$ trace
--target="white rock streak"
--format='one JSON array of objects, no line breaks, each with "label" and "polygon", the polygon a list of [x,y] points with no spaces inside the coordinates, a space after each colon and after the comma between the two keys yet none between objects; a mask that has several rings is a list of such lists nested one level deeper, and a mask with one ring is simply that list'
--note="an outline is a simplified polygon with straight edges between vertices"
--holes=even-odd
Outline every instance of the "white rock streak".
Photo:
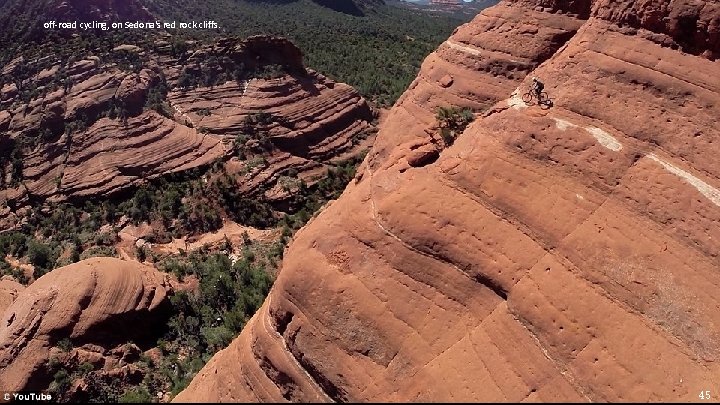
[{"label": "white rock streak", "polygon": [[[610,150],[617,152],[623,149],[622,144],[614,137],[607,132],[599,128],[590,126],[583,128],[598,141],[601,145]],[[564,131],[569,128],[581,127],[578,125],[562,119],[553,117],[556,123],[557,128]]]},{"label": "white rock streak", "polygon": [[720,190],[708,184],[690,173],[683,170],[659,158],[654,154],[649,154],[647,157],[658,163],[671,173],[676,175],[695,188],[704,196],[710,200],[711,202],[720,207]]},{"label": "white rock streak", "polygon": [[524,108],[528,108],[527,104],[522,100],[522,97],[520,92],[520,88],[516,89],[508,100],[508,106],[509,106],[517,110],[523,109]]},{"label": "white rock streak", "polygon": [[575,127],[578,125],[573,124],[568,121],[562,119],[556,118],[552,118],[555,120],[557,128],[564,131],[565,130],[569,128]]},{"label": "white rock streak", "polygon": [[450,40],[448,40],[444,43],[446,44],[450,47],[454,49],[459,50],[463,52],[478,56],[482,54],[480,50],[464,45],[455,42]]},{"label": "white rock streak", "polygon": [[616,152],[620,151],[623,147],[621,143],[615,138],[611,135],[605,131],[599,128],[595,127],[587,127],[586,131],[593,135],[600,144],[608,149]]},{"label": "white rock streak", "polygon": [[[663,166],[669,172],[681,178],[687,183],[691,185],[714,204],[720,207],[720,190],[712,186],[688,172],[677,167],[659,158],[654,154],[648,154],[647,157]],[[617,152],[623,148],[622,144],[614,137],[605,131],[599,128],[590,126],[583,128],[591,135],[603,146],[610,150]],[[580,126],[566,120],[558,118],[553,118],[557,128],[563,131],[569,128],[576,128]]]}]

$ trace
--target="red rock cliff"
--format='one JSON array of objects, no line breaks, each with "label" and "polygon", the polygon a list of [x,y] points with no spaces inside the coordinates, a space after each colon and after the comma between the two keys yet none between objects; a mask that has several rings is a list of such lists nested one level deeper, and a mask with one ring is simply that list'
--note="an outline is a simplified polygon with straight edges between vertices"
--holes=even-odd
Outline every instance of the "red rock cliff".
[{"label": "red rock cliff", "polygon": [[[20,286],[14,286],[15,293],[7,305],[1,301],[0,326],[0,380],[5,391],[38,390],[48,386],[52,379],[46,367],[49,360],[58,351],[55,347],[62,338],[70,338],[82,351],[81,345],[100,346],[110,349],[132,341],[136,342],[160,320],[164,319],[163,312],[167,312],[167,297],[173,292],[168,277],[153,268],[134,262],[123,261],[115,258],[91,258],[53,271],[42,277],[25,289]],[[0,293],[14,287],[3,280],[0,284]]]},{"label": "red rock cliff", "polygon": [[[701,390],[720,390],[720,300],[716,291],[720,282],[720,133],[716,124],[720,111],[720,64],[717,60],[720,7],[718,1],[522,1],[503,1],[461,28],[426,60],[417,79],[384,121],[373,150],[348,190],[300,232],[286,254],[281,273],[267,301],[234,342],[215,356],[176,400],[181,401],[692,401]],[[417,151],[435,147],[434,110],[437,105],[465,105],[484,112],[435,162],[413,168]],[[523,104],[519,95],[528,88],[530,73],[543,79],[554,104],[549,110]]]},{"label": "red rock cliff", "polygon": [[[125,71],[112,64],[102,64],[97,56],[66,65],[60,62],[32,76],[28,81],[45,90],[28,102],[23,101],[14,82],[0,87],[0,229],[16,224],[15,211],[33,201],[79,199],[108,196],[161,176],[207,166],[220,159],[230,160],[235,139],[249,116],[261,112],[273,116],[266,128],[275,149],[268,164],[248,174],[244,189],[248,195],[273,188],[281,174],[291,168],[300,173],[322,172],[328,163],[355,155],[361,148],[360,141],[371,128],[372,110],[355,89],[304,68],[301,51],[286,39],[256,35],[245,40],[225,39],[196,49],[187,63],[131,45],[116,48],[116,52],[131,49],[142,54],[149,53],[145,67],[137,73]],[[217,74],[230,72],[239,65],[249,70],[269,65],[282,67],[283,71],[275,77],[248,77],[243,80],[227,80],[212,86],[180,87],[178,78],[187,74],[188,66],[208,65],[208,60],[226,60],[236,64],[205,66],[206,72],[213,68]],[[172,89],[166,99],[168,112],[161,114],[145,106],[147,99],[164,76]],[[19,57],[1,69],[0,80],[8,77],[25,61]],[[59,73],[64,71],[72,84],[52,90],[49,84]],[[118,105],[124,106],[127,118],[114,117],[109,113]],[[20,152],[20,170],[13,169],[11,156]]]}]

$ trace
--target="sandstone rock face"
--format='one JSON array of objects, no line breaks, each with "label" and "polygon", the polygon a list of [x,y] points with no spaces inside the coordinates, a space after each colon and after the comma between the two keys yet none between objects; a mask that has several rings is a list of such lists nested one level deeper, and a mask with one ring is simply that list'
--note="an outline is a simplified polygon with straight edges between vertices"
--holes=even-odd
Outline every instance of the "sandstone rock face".
[{"label": "sandstone rock face", "polygon": [[[347,191],[295,236],[270,296],[239,337],[211,360],[176,401],[589,401],[693,401],[701,390],[720,390],[720,301],[716,292],[720,281],[720,133],[715,122],[720,113],[720,65],[714,58],[718,11],[715,1],[674,2],[534,1],[504,1],[461,28],[426,61],[419,76],[383,122],[373,150]],[[435,145],[434,110],[437,105],[468,106],[484,112],[434,163],[411,167],[423,145]],[[529,74],[542,78],[553,102],[552,109],[524,104],[519,97],[529,86]],[[690,16],[702,29],[672,29],[677,16]]]},{"label": "sandstone rock face", "polygon": [[[51,199],[59,200],[97,195],[103,196],[136,185],[145,180],[169,173],[207,165],[226,154],[227,148],[218,137],[208,136],[150,110],[143,112],[146,98],[151,88],[159,82],[160,70],[143,69],[138,73],[128,73],[112,67],[101,66],[97,58],[89,58],[67,66],[66,73],[72,84],[37,97],[26,104],[16,97],[0,115],[8,129],[3,138],[16,145],[31,142],[38,146],[22,151],[21,183],[13,187],[9,177],[10,169],[8,159],[0,162],[4,166],[0,198],[22,205],[30,198]],[[125,111],[126,119],[104,117],[112,110],[117,115],[119,106]]]},{"label": "sandstone rock face", "polygon": [[[2,91],[4,102],[0,103],[0,145],[25,146],[22,156],[21,181],[12,182],[11,150],[0,163],[0,199],[21,207],[33,199],[60,200],[109,195],[163,175],[206,166],[219,159],[229,159],[237,136],[241,134],[247,116],[262,113],[272,117],[265,129],[274,149],[268,164],[250,172],[242,183],[247,193],[256,193],[272,187],[282,172],[292,169],[299,173],[323,170],[328,163],[357,154],[373,117],[369,106],[353,88],[304,69],[300,50],[285,39],[259,36],[242,41],[226,40],[200,48],[183,62],[161,54],[152,56],[137,73],[124,71],[113,65],[103,65],[97,57],[91,57],[60,69],[59,65],[40,72],[32,81],[48,81],[53,72],[64,71],[71,85],[49,89],[25,104],[14,87]],[[193,67],[202,66],[205,74],[226,74],[241,65],[250,70],[268,66],[281,66],[284,70],[276,79],[257,77],[186,89],[177,85],[179,76]],[[145,107],[148,99],[158,100],[157,88],[163,76],[173,89],[162,102],[167,102],[169,110],[161,114]],[[225,65],[213,65],[207,60],[220,60]],[[12,71],[13,61],[5,68]]]},{"label": "sandstone rock face", "polygon": [[129,119],[126,124],[113,120],[101,119],[77,139],[70,151],[63,173],[61,184],[63,193],[73,196],[104,195],[162,174],[177,172],[208,164],[225,153],[225,147],[219,139],[214,139],[165,118],[153,111],[148,111],[137,117]]},{"label": "sandstone rock face", "polygon": [[21,291],[23,291],[25,287],[11,279],[0,279],[0,313],[4,312],[4,310],[12,304],[15,300]]},{"label": "sandstone rock face", "polygon": [[69,337],[75,346],[91,344],[106,347],[142,338],[144,331],[152,330],[153,322],[161,316],[171,289],[165,275],[147,266],[112,258],[92,258],[53,271],[40,278],[20,293],[0,318],[0,379],[5,390],[26,390],[41,389],[50,376],[44,375],[43,367],[59,339]]},{"label": "sandstone rock face", "polygon": [[[252,79],[242,83],[229,82],[212,88],[204,87],[188,91],[173,91],[168,95],[178,121],[186,120],[192,128],[201,128],[210,135],[233,139],[243,133],[246,119],[260,112],[267,115],[268,123],[263,127],[275,151],[266,164],[250,170],[239,186],[247,195],[269,189],[278,179],[281,174],[293,169],[299,173],[321,171],[327,164],[354,156],[366,145],[359,139],[371,129],[372,112],[366,101],[350,86],[335,82],[315,72],[306,74],[288,75],[274,79]],[[246,144],[252,149],[253,140]]]},{"label": "sandstone rock face", "polygon": [[273,142],[278,148],[312,160],[322,160],[340,156],[351,147],[353,138],[360,132],[367,129],[372,116],[368,105],[353,88],[345,84],[334,82],[316,73],[305,76],[285,76],[275,79],[252,79],[239,85],[232,81],[212,88],[204,87],[189,91],[174,91],[169,95],[169,99],[176,112],[184,117],[196,128],[202,128],[211,134],[234,136],[242,132],[246,117],[261,112],[269,115],[270,124],[266,128]]}]

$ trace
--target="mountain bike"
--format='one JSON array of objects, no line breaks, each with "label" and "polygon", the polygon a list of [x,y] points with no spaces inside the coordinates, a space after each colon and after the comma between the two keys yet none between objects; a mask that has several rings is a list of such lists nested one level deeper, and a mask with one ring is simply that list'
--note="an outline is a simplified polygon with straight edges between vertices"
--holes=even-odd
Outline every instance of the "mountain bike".
[{"label": "mountain bike", "polygon": [[[538,105],[542,107],[548,107],[552,106],[552,102],[548,94],[544,91],[540,92],[540,97],[538,101]],[[522,98],[523,102],[529,105],[533,105],[533,99],[537,98],[535,90],[531,90],[524,94],[523,94]]]}]

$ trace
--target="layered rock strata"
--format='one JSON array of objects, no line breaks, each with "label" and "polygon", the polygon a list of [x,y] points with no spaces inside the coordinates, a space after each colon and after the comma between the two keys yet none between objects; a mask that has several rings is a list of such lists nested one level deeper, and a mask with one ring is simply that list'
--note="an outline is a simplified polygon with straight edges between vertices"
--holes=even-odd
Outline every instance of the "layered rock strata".
[{"label": "layered rock strata", "polygon": [[[720,65],[717,61],[720,10],[716,1],[504,1],[464,26],[427,59],[418,78],[384,121],[372,152],[346,192],[299,232],[286,254],[280,275],[263,307],[228,348],[216,354],[176,401],[693,401],[701,390],[719,390],[720,302],[717,297],[720,262],[720,135],[715,122],[720,113]],[[441,105],[468,106],[478,111],[477,118],[451,147],[419,165],[416,151],[439,144],[433,109]],[[552,100],[552,108],[524,104],[520,98],[530,85],[530,76],[541,77]]]},{"label": "layered rock strata", "polygon": [[[262,135],[270,140],[269,162],[292,162],[291,166],[265,165],[260,173],[254,172],[243,181],[249,194],[272,188],[279,177],[278,172],[292,170],[298,174],[321,171],[328,164],[357,154],[370,128],[373,115],[366,101],[352,88],[304,68],[300,51],[287,40],[270,37],[251,37],[244,41],[222,40],[194,51],[185,61],[162,52],[157,54],[127,46],[115,51],[120,55],[149,59],[136,74],[91,57],[65,66],[60,64],[44,69],[20,85],[24,88],[35,87],[39,95],[26,103],[14,82],[2,87],[0,106],[0,147],[4,155],[0,162],[0,200],[6,203],[3,214],[7,215],[32,201],[103,198],[161,176],[208,166],[216,161],[230,159],[249,116],[264,114],[272,117]],[[178,84],[181,75],[227,75],[243,66],[243,80],[229,80],[216,85],[185,88]],[[253,73],[268,66],[282,69],[276,78],[264,78]],[[2,70],[5,78],[15,75],[21,62],[13,61]],[[161,89],[165,84],[172,88],[165,99]],[[212,60],[223,60],[225,65],[212,64]],[[61,77],[64,86],[57,84]]]},{"label": "layered rock strata", "polygon": [[66,339],[81,352],[86,351],[105,353],[130,341],[140,342],[145,338],[152,337],[152,332],[163,318],[167,316],[168,296],[173,290],[166,275],[148,266],[112,258],[92,258],[50,272],[19,293],[0,317],[0,379],[4,390],[11,391],[44,389],[53,377],[48,374],[48,362],[52,354],[58,356],[60,340]]}]

